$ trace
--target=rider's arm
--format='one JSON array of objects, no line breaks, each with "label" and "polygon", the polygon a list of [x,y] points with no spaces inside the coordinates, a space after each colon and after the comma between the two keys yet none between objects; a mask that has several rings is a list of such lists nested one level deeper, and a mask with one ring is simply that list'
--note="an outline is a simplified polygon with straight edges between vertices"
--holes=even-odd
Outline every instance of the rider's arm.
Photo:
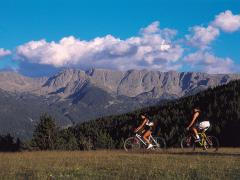
[{"label": "rider's arm", "polygon": [[192,121],[191,122],[187,128],[190,128],[192,126],[199,115],[199,112],[196,112],[193,117]]},{"label": "rider's arm", "polygon": [[147,120],[147,119],[144,119],[144,120],[140,126],[134,131],[136,132],[138,131],[146,124]]}]

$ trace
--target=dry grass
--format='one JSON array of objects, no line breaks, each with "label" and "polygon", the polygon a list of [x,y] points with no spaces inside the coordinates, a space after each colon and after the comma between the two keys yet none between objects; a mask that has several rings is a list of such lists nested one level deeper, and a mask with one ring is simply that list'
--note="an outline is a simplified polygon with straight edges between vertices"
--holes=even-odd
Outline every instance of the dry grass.
[{"label": "dry grass", "polygon": [[19,180],[24,179],[93,179],[155,179],[240,179],[240,149],[227,148],[225,149],[220,149],[217,154],[211,153],[183,153],[177,149],[170,149],[165,153],[140,152],[136,153],[127,153],[123,151],[106,151],[70,152],[33,152],[11,153],[0,153],[0,179],[15,179]]}]

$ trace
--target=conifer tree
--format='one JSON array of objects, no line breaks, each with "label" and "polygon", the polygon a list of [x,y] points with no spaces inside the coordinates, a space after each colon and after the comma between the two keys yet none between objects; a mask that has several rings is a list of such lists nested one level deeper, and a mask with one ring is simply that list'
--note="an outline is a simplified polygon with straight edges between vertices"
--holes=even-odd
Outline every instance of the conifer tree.
[{"label": "conifer tree", "polygon": [[37,125],[33,134],[33,137],[32,142],[33,146],[40,150],[54,150],[56,146],[56,143],[58,139],[58,129],[55,123],[55,121],[50,115],[44,114],[40,117],[40,121],[38,125]]}]

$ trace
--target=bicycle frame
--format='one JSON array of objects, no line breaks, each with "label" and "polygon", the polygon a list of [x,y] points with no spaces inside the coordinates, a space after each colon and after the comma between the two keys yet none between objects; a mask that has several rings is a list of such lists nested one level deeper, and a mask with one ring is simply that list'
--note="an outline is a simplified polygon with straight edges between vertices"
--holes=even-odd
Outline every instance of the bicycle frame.
[{"label": "bicycle frame", "polygon": [[210,136],[206,134],[206,130],[204,129],[205,130],[201,130],[198,132],[199,138],[200,136],[200,141],[196,142],[195,143],[195,138],[196,138],[193,132],[189,131],[189,132],[186,136],[182,138],[181,143],[181,147],[182,149],[193,148],[193,151],[194,149],[202,147],[204,151],[205,150],[209,149],[217,151],[219,147],[219,143],[218,139],[214,136]]},{"label": "bicycle frame", "polygon": [[[199,138],[200,136],[201,141],[197,142],[193,142],[196,144],[198,143],[200,146],[204,146],[206,143],[207,136],[205,132],[206,131],[201,131],[203,132],[198,132]],[[188,135],[188,140],[190,138],[194,138],[194,137],[193,133],[192,133]]]},{"label": "bicycle frame", "polygon": [[135,135],[137,138],[138,139],[145,145],[148,145],[146,143],[142,138],[142,136],[136,133],[136,135]]},{"label": "bicycle frame", "polygon": [[[144,145],[148,145],[147,144],[142,137],[142,136],[136,133],[135,137],[136,136]],[[159,146],[155,139],[151,136],[153,135],[150,135],[149,138],[150,141],[151,139],[154,143],[154,146]]]},{"label": "bicycle frame", "polygon": [[204,146],[206,142],[207,137],[205,132],[203,131],[204,132],[200,132],[197,134],[201,137],[201,141],[199,142],[198,143],[202,146]]}]

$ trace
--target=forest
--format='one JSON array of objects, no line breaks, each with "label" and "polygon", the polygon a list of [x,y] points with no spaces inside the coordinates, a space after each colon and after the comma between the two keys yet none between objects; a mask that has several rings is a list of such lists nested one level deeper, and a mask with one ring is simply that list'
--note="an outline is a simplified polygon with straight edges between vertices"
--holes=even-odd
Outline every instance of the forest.
[{"label": "forest", "polygon": [[195,106],[200,108],[205,119],[210,121],[211,127],[207,132],[207,134],[217,136],[220,142],[220,146],[229,147],[240,147],[240,141],[238,137],[240,137],[240,81],[236,80],[224,85],[208,89],[192,96],[184,97],[174,101],[166,102],[163,104],[157,105],[120,115],[104,117],[78,124],[74,126],[63,129],[57,126],[54,118],[47,114],[43,114],[40,118],[39,124],[36,127],[31,141],[25,143],[24,148],[35,150],[80,150],[103,149],[118,149],[123,148],[123,143],[126,138],[134,135],[134,130],[141,122],[140,115],[145,112],[150,120],[154,121],[154,136],[160,136],[165,138],[168,147],[179,147],[181,139],[186,133],[186,128],[191,120],[192,114],[192,110]]},{"label": "forest", "polygon": [[100,118],[92,121],[83,123],[69,129],[75,136],[77,138],[89,143],[96,148],[121,148],[125,139],[130,136],[134,135],[133,130],[137,127],[140,122],[140,114],[147,113],[148,117],[155,122],[154,135],[165,137],[168,147],[178,147],[182,138],[186,132],[186,128],[190,122],[192,117],[192,110],[195,106],[200,108],[205,119],[210,121],[211,127],[207,132],[207,133],[218,137],[221,146],[234,147],[240,146],[240,140],[237,138],[240,137],[240,80],[230,82],[226,85],[210,88],[195,95],[182,98],[176,101],[168,102],[163,105],[153,106],[129,113],[117,116],[112,116]]}]

